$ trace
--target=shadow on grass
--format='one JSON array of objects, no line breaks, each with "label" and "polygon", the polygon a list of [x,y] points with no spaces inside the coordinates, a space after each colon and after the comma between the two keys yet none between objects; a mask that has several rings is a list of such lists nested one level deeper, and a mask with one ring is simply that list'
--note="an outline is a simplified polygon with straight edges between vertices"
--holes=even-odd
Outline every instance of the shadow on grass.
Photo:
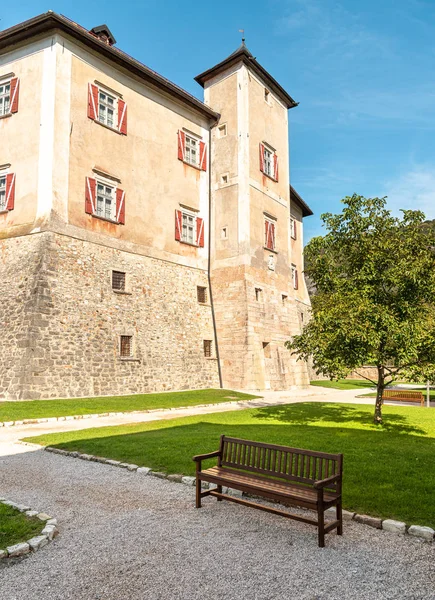
[{"label": "shadow on grass", "polygon": [[426,432],[422,429],[414,425],[409,423],[407,417],[403,415],[389,413],[384,416],[384,423],[380,426],[375,426],[373,422],[373,412],[366,410],[357,408],[353,405],[342,405],[323,403],[308,403],[304,403],[257,409],[254,418],[269,420],[271,419],[288,424],[307,424],[327,422],[337,424],[354,423],[357,429],[365,429],[369,427],[394,433],[401,434],[415,434],[424,435]]}]

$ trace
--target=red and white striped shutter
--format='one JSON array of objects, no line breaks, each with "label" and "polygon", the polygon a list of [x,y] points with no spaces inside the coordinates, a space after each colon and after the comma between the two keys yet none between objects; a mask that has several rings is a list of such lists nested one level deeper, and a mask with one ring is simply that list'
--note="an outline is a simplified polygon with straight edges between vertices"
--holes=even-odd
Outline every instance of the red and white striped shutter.
[{"label": "red and white striped shutter", "polygon": [[88,83],[88,117],[94,120],[98,119],[98,88],[96,85]]},{"label": "red and white striped shutter", "polygon": [[261,142],[259,145],[260,169],[260,171],[264,173],[264,146]]},{"label": "red and white striped shutter", "polygon": [[20,82],[19,78],[12,78],[10,84],[10,113],[18,113],[19,97],[19,92]]},{"label": "red and white striped shutter", "polygon": [[298,271],[299,270],[295,269],[294,287],[296,289],[298,289]]},{"label": "red and white striped shutter", "polygon": [[116,194],[116,218],[117,222],[121,224],[125,224],[125,192],[117,187]]},{"label": "red and white striped shutter", "polygon": [[179,129],[178,134],[178,159],[184,161],[185,157],[185,133]]},{"label": "red and white striped shutter", "polygon": [[270,240],[270,244],[269,249],[274,250],[275,250],[275,223],[271,223],[269,224]]},{"label": "red and white striped shutter", "polygon": [[206,144],[202,141],[200,141],[200,169],[204,171],[208,170],[207,169],[207,148]]},{"label": "red and white striped shutter", "polygon": [[9,211],[14,209],[15,191],[15,174],[6,174],[6,199],[5,208]]},{"label": "red and white striped shutter", "polygon": [[278,157],[275,153],[274,155],[274,177],[275,181],[278,181]]},{"label": "red and white striped shutter", "polygon": [[182,211],[176,209],[175,214],[175,240],[180,241],[181,241],[182,235]]},{"label": "red and white striped shutter", "polygon": [[96,180],[92,178],[86,177],[85,201],[85,212],[91,215],[95,213],[96,203]]},{"label": "red and white striped shutter", "polygon": [[122,99],[118,99],[118,129],[121,134],[126,135],[127,135],[127,104]]},{"label": "red and white striped shutter", "polygon": [[197,231],[197,245],[200,247],[204,247],[204,221],[201,217],[197,217],[196,221]]}]

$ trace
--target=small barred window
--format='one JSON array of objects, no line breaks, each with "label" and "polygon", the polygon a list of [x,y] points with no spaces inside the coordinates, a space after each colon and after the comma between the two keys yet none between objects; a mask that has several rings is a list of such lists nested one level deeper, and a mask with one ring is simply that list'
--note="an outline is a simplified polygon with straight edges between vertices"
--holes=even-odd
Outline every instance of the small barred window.
[{"label": "small barred window", "polygon": [[118,291],[125,291],[126,287],[126,272],[112,271],[112,289]]},{"label": "small barred window", "polygon": [[123,357],[131,357],[132,355],[132,336],[126,336],[122,335],[121,337],[120,335],[120,356]]},{"label": "small barred window", "polygon": [[204,349],[204,356],[207,357],[211,357],[212,355],[212,341],[210,340],[205,340],[203,341]]},{"label": "small barred window", "polygon": [[207,303],[207,287],[197,286],[197,299],[199,303]]}]

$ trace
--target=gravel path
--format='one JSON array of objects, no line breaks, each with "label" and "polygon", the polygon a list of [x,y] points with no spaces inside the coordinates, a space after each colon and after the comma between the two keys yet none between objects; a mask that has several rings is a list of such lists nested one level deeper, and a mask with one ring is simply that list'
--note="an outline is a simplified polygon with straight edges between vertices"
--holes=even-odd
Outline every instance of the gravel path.
[{"label": "gravel path", "polygon": [[435,599],[434,546],[411,539],[404,539],[354,523],[345,523],[344,536],[328,535],[325,549],[318,549],[316,528],[229,503],[205,497],[202,510],[194,509],[194,488],[108,466],[64,457],[37,450],[0,458],[0,493],[15,501],[46,510],[58,519],[60,535],[52,544],[14,565],[0,568],[0,600],[228,600],[371,599]]}]

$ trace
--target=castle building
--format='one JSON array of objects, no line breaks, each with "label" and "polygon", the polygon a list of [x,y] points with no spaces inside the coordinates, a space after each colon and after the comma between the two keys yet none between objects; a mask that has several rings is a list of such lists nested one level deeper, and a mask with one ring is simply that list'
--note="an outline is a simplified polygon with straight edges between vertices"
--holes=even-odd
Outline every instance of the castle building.
[{"label": "castle building", "polygon": [[283,343],[299,331],[309,316],[309,299],[303,276],[303,218],[313,212],[290,185],[289,166],[288,110],[297,104],[243,45],[225,60],[195,78],[204,89],[204,103],[117,48],[113,35],[106,25],[87,30],[63,16],[48,12],[0,33],[0,398],[13,399],[122,395],[154,391],[223,387],[239,389],[284,389],[308,384],[308,367],[290,354]]}]

